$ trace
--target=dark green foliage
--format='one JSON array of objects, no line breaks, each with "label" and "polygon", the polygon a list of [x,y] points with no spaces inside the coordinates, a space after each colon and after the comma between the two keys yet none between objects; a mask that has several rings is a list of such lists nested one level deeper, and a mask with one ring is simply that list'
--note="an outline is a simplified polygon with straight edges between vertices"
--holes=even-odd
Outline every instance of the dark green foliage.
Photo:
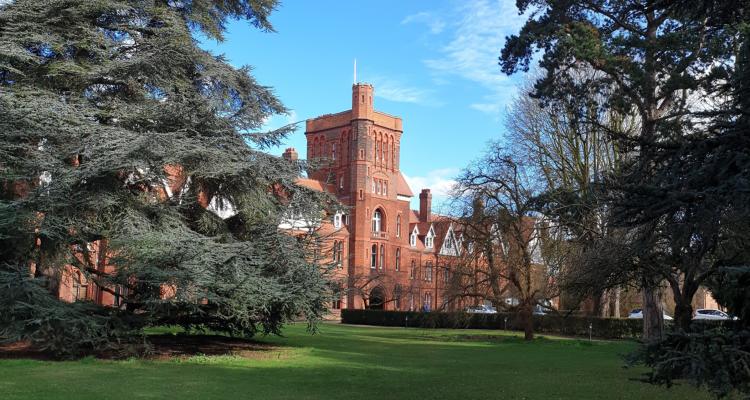
[{"label": "dark green foliage", "polygon": [[[196,328],[206,327],[239,335],[278,331],[281,323],[301,315],[312,322],[322,314],[326,280],[318,267],[305,260],[304,242],[278,231],[279,222],[290,214],[319,217],[327,199],[293,184],[301,167],[261,152],[265,146],[276,144],[296,127],[292,125],[273,132],[259,132],[266,117],[287,111],[269,88],[256,83],[248,67],[234,68],[223,59],[199,48],[193,36],[198,32],[220,40],[227,19],[245,19],[258,28],[272,30],[267,16],[276,7],[276,0],[188,1],[133,0],[49,1],[15,0],[0,7],[0,273],[32,272],[30,279],[6,279],[0,305],[0,320],[6,321],[0,340],[30,339],[57,352],[77,352],[79,348],[104,348],[150,324],[176,324]],[[61,281],[72,269],[107,292],[122,288],[122,310],[104,309],[91,304],[66,304],[43,292],[56,292]],[[222,219],[201,205],[212,198],[236,211],[232,218]],[[109,257],[93,257],[91,243],[100,244]],[[29,330],[43,311],[49,316],[38,330]],[[180,187],[170,195],[163,187],[176,177]]]},{"label": "dark green foliage", "polygon": [[647,344],[636,353],[634,359],[651,367],[651,372],[644,377],[650,382],[671,386],[676,379],[687,379],[696,386],[705,387],[719,397],[725,397],[736,391],[750,394],[750,331],[714,328],[705,330],[695,330],[689,334],[683,332],[668,334],[665,340]]},{"label": "dark green foliage", "polygon": [[[523,321],[514,313],[480,314],[473,314],[461,312],[420,312],[365,310],[354,310],[344,309],[341,314],[343,323],[385,326],[432,328],[489,329],[506,329],[520,331],[524,330]],[[589,325],[593,338],[616,339],[639,338],[642,330],[642,320],[632,319],[602,318],[567,315],[550,315],[538,316],[533,316],[534,331],[543,334],[589,337]]]}]

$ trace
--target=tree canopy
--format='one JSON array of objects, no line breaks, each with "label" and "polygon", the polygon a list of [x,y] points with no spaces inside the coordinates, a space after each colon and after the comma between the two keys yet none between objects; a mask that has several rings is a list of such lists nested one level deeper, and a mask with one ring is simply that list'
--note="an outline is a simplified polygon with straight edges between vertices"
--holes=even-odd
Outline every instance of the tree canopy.
[{"label": "tree canopy", "polygon": [[[288,112],[270,89],[254,80],[249,66],[235,68],[223,57],[199,48],[196,34],[220,40],[229,19],[242,19],[259,29],[272,31],[268,17],[277,5],[277,0],[189,1],[136,0],[48,1],[15,0],[0,7],[0,159],[0,340],[28,339],[59,352],[73,353],[87,349],[108,347],[152,324],[178,324],[190,328],[208,328],[241,335],[277,331],[284,321],[303,315],[313,322],[324,311],[325,274],[307,260],[300,241],[278,230],[279,222],[291,213],[319,217],[326,199],[293,183],[302,167],[263,153],[266,146],[279,143],[295,126],[262,133],[263,122],[271,115]],[[87,302],[67,303],[56,298],[56,289],[73,273],[120,299],[122,307],[103,307]]]}]

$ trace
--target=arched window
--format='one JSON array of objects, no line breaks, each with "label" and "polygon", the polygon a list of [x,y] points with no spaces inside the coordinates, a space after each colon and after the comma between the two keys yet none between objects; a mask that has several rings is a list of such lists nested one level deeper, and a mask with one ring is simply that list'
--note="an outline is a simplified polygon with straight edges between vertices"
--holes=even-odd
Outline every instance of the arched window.
[{"label": "arched window", "polygon": [[401,229],[401,217],[399,214],[396,218],[396,233],[395,231],[396,237],[400,237]]},{"label": "arched window", "polygon": [[385,251],[384,246],[382,243],[380,246],[380,258],[379,267],[381,270],[384,269],[385,265]]},{"label": "arched window", "polygon": [[409,278],[411,279],[415,279],[416,275],[416,264],[415,260],[411,260],[410,271]]},{"label": "arched window", "polygon": [[400,261],[401,253],[400,248],[397,248],[395,252],[395,271],[400,271]]},{"label": "arched window", "polygon": [[372,222],[372,231],[375,232],[380,232],[382,227],[382,213],[380,209],[378,209],[373,213]]},{"label": "arched window", "polygon": [[425,281],[432,282],[433,266],[431,261],[427,261],[425,268],[425,273],[424,275]]},{"label": "arched window", "polygon": [[377,245],[375,244],[372,245],[371,254],[371,269],[376,269],[377,267]]},{"label": "arched window", "polygon": [[410,244],[412,247],[416,247],[416,242],[417,236],[415,232],[412,232],[410,236]]}]

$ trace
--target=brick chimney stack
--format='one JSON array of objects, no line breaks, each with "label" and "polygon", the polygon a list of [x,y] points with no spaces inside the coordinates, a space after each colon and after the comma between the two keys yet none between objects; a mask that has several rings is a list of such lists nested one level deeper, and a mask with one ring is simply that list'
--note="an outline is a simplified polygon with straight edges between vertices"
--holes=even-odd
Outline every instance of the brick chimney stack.
[{"label": "brick chimney stack", "polygon": [[285,160],[293,162],[298,160],[298,154],[294,148],[290,147],[285,150],[282,156]]},{"label": "brick chimney stack", "polygon": [[419,216],[420,222],[429,222],[431,218],[431,203],[432,197],[430,189],[422,189],[422,190],[419,196],[420,202],[420,210]]}]

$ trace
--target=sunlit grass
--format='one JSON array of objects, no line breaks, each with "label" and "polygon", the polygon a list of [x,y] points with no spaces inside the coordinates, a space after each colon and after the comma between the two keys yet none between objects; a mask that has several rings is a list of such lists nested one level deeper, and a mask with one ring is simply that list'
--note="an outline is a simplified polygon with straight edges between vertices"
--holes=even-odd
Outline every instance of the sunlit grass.
[{"label": "sunlit grass", "polygon": [[[49,362],[26,360],[0,360],[0,399],[151,399],[174,398],[197,399],[496,399],[700,399],[709,397],[687,386],[666,389],[635,381],[643,370],[624,369],[620,355],[632,351],[634,343],[578,340],[546,337],[527,343],[515,333],[483,330],[439,330],[361,327],[323,324],[318,333],[310,336],[303,325],[291,325],[284,330],[284,337],[265,337],[258,340],[278,346],[260,357],[244,357],[236,355],[209,356],[199,355],[161,361],[132,359],[121,361],[87,359],[71,362]],[[166,328],[157,333],[175,332]]]}]

